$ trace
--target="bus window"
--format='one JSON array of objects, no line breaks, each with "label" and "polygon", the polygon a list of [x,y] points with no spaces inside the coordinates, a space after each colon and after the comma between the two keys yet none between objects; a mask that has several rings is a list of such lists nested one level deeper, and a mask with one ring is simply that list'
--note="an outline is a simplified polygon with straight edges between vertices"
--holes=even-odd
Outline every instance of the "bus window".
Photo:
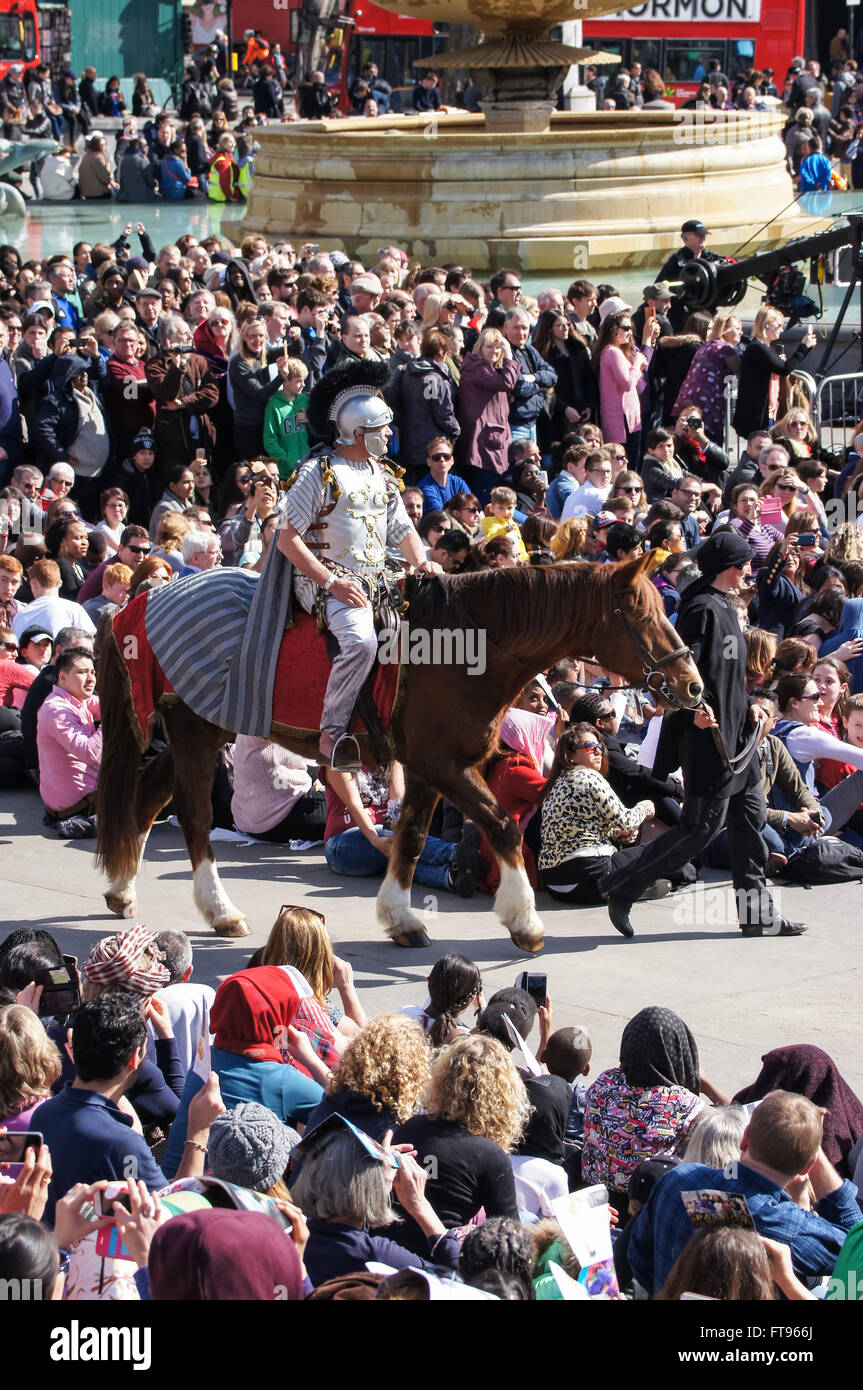
[{"label": "bus window", "polygon": [[661,72],[661,46],[658,40],[647,38],[634,38],[631,42],[631,63],[641,62],[643,73],[651,69]]},{"label": "bus window", "polygon": [[[607,91],[613,86],[616,78],[625,59],[624,42],[619,39],[610,39],[599,38],[587,40],[592,51],[619,55],[620,63],[604,65],[597,69],[598,75],[605,79]],[[589,59],[585,59],[585,63],[589,63]]]},{"label": "bus window", "polygon": [[733,80],[737,74],[743,75],[753,69],[755,65],[755,43],[749,39],[730,39],[728,45],[728,61],[730,70],[727,75]]},{"label": "bus window", "polygon": [[710,60],[719,60],[720,66],[724,63],[726,46],[723,40],[700,39],[695,41],[667,40],[665,46],[665,69],[663,74],[665,82],[701,82],[707,78],[708,68]]},{"label": "bus window", "polygon": [[20,17],[10,14],[0,15],[0,61],[20,61],[25,57],[24,37],[24,28]]},{"label": "bus window", "polygon": [[33,16],[28,14],[23,17],[23,57],[25,62],[30,62],[35,59],[37,50],[36,33],[36,29]]}]

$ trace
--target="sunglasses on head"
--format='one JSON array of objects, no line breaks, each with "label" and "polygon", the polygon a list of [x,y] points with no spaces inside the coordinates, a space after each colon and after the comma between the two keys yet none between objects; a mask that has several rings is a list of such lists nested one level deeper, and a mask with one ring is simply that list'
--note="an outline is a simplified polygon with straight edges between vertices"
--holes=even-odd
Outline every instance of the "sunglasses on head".
[{"label": "sunglasses on head", "polygon": [[310,913],[319,919],[325,927],[326,921],[325,915],[315,909],[313,909],[306,905],[286,904],[282,904],[278,912],[295,911],[305,911]]}]

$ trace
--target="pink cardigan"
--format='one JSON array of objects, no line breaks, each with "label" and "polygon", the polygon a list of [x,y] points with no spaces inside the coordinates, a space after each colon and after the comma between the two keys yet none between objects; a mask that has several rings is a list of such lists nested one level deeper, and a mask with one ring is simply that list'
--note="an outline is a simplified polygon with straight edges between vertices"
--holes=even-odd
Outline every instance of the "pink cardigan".
[{"label": "pink cardigan", "polygon": [[605,442],[626,443],[626,428],[633,434],[642,428],[641,403],[640,397],[647,387],[646,370],[654,348],[648,347],[639,350],[633,364],[619,348],[611,346],[604,350],[600,359],[599,381],[600,391],[601,424]]}]

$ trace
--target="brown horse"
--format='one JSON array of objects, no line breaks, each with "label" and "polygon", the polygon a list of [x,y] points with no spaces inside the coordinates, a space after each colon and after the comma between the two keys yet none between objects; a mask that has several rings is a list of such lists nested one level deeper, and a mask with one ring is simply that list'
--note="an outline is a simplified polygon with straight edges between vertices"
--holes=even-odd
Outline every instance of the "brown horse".
[{"label": "brown horse", "polygon": [[[410,644],[402,698],[391,729],[392,755],[406,766],[406,791],[385,878],[377,898],[378,919],[395,943],[410,947],[430,944],[422,920],[410,911],[410,887],[435,805],[442,795],[483,830],[498,860],[502,877],[494,906],[517,946],[526,951],[541,950],[543,930],[523,863],[518,825],[491,794],[480,772],[497,745],[497,732],[503,713],[528,681],[562,657],[592,657],[636,687],[647,685],[664,706],[695,708],[702,698],[702,685],[697,669],[666,618],[656,589],[649,579],[650,557],[616,565],[577,563],[408,581]],[[158,705],[169,746],[139,772],[140,750],[129,721],[128,680],[121,656],[111,636],[100,659],[99,680],[104,739],[97,805],[100,861],[112,881],[105,902],[118,916],[136,916],[135,883],[150,826],[172,795],[193,866],[195,903],[218,935],[248,935],[245,917],[230,902],[219,880],[209,842],[212,782],[218,749],[234,735],[198,717],[175,696],[164,696]],[[274,724],[270,737],[314,762],[318,736],[298,740]],[[376,762],[368,738],[360,739],[363,757]]]}]

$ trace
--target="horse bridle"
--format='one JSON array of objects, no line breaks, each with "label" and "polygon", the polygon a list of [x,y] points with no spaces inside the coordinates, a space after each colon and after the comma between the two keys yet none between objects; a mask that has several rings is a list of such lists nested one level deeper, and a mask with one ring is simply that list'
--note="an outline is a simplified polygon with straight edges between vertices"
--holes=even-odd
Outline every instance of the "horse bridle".
[{"label": "horse bridle", "polygon": [[[664,700],[673,708],[685,708],[683,702],[672,688],[663,672],[662,668],[682,657],[691,655],[691,648],[681,643],[665,656],[657,657],[650,650],[619,606],[615,606],[612,610],[615,617],[619,620],[642,663],[646,688]],[[612,589],[612,599],[617,598],[628,591],[621,589]],[[609,689],[630,687],[606,687]]]}]

